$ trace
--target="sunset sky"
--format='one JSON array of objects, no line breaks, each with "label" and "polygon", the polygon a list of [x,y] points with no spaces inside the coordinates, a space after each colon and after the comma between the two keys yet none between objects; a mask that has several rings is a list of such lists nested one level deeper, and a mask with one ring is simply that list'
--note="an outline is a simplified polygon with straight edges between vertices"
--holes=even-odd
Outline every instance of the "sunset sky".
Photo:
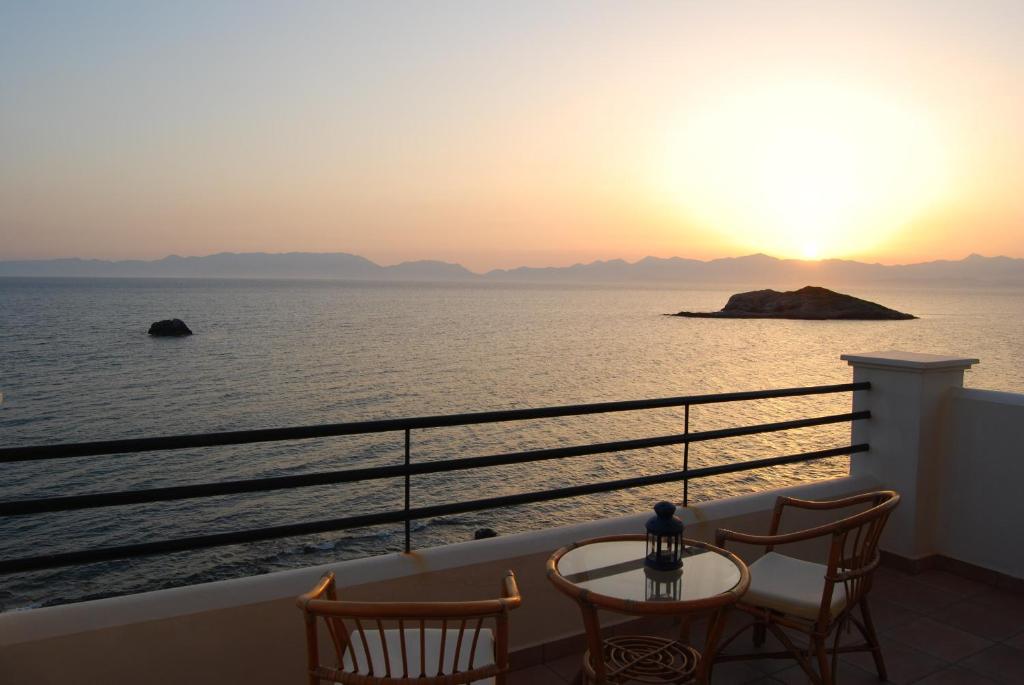
[{"label": "sunset sky", "polygon": [[0,2],[0,259],[63,257],[144,258],[232,251],[345,251],[386,263],[427,258],[459,262],[473,269],[655,256],[715,257],[764,252],[782,257],[844,257],[895,263],[961,257],[973,252],[1024,257],[1024,2],[583,2],[282,2]]}]

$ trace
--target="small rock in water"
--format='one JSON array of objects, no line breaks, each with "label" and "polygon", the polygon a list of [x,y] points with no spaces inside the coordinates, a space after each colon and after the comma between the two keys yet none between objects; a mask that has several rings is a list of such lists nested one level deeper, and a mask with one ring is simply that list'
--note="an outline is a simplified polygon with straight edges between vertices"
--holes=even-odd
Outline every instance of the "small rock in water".
[{"label": "small rock in water", "polygon": [[497,537],[498,533],[494,529],[490,528],[480,528],[475,531],[474,536],[475,540]]},{"label": "small rock in water", "polygon": [[152,323],[147,334],[154,336],[184,336],[193,334],[192,330],[181,320],[175,319],[164,320]]}]

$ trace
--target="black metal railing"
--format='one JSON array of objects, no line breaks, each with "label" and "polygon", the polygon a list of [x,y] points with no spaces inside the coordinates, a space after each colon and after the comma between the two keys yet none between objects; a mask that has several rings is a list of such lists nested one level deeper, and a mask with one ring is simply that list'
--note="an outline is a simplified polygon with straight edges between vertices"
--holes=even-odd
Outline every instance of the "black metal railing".
[{"label": "black metal railing", "polygon": [[[540,502],[664,483],[683,482],[683,506],[688,505],[688,480],[868,451],[868,444],[853,444],[809,452],[689,469],[689,443],[693,443],[868,419],[871,412],[862,411],[690,433],[690,406],[870,390],[869,382],[833,385],[549,407],[281,428],[36,446],[0,448],[0,463],[70,458],[394,432],[404,432],[404,461],[397,465],[178,486],[0,502],[0,516],[18,516],[258,492],[394,478],[404,478],[404,507],[400,510],[102,548],[0,560],[0,575],[96,562],[321,533],[394,523],[404,523],[404,549],[411,551],[411,522],[420,519]],[[675,407],[684,407],[683,433],[627,440],[416,463],[411,460],[411,430]],[[609,453],[683,444],[682,470],[644,476],[415,508],[410,503],[412,476]]]}]

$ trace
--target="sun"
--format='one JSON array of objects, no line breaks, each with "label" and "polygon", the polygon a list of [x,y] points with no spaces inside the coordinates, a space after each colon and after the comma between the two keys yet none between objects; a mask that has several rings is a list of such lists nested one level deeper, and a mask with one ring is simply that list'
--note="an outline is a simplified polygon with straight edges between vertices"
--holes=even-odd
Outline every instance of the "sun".
[{"label": "sun", "polygon": [[802,259],[809,260],[817,260],[821,258],[821,252],[817,244],[812,242],[804,244],[801,249],[800,255]]},{"label": "sun", "polygon": [[665,149],[658,182],[691,221],[719,233],[739,247],[783,257],[814,259],[862,254],[876,248],[943,197],[949,185],[949,162],[942,137],[926,116],[899,102],[856,90],[818,82],[754,87],[680,114],[681,124]]}]

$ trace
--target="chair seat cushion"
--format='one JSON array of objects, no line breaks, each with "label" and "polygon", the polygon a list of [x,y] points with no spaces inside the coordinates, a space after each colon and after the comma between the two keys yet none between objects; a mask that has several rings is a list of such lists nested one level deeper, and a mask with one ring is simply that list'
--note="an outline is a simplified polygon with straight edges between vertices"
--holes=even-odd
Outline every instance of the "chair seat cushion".
[{"label": "chair seat cushion", "polygon": [[[365,675],[370,673],[366,657],[368,650],[372,664],[372,674],[377,677],[385,677],[387,669],[379,630],[365,626],[365,649],[360,632],[354,630],[350,632],[351,648],[344,652],[344,670]],[[399,629],[386,629],[384,635],[391,677],[401,678],[406,671],[410,678],[420,677],[421,672],[420,629],[416,628],[404,628],[406,662],[403,666],[401,637]],[[428,628],[422,631],[425,650],[426,677],[438,676],[440,664],[442,676],[455,673],[455,654],[460,632],[457,628],[449,628],[443,631],[438,628]],[[461,672],[470,670],[470,657],[473,652],[472,668],[495,664],[494,641],[491,629],[481,629],[473,651],[474,629],[467,627],[463,634],[459,648],[457,670]],[[473,685],[493,685],[494,677],[475,681]],[[444,651],[443,661],[439,664],[440,648],[444,631]],[[353,665],[353,650],[355,654],[355,665]]]},{"label": "chair seat cushion", "polygon": [[[817,619],[821,607],[827,569],[825,565],[797,559],[769,551],[750,566],[751,582],[748,590],[741,600],[745,604],[763,607],[812,620]],[[846,606],[846,592],[844,586],[840,583],[834,586],[830,610],[833,617]]]}]

